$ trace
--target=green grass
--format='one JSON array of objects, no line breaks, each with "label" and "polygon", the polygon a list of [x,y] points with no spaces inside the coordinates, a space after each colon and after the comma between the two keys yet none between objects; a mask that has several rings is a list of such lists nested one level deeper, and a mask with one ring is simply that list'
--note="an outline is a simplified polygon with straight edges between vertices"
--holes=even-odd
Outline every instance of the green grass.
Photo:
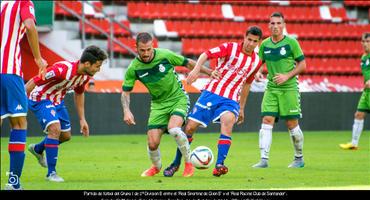
[{"label": "green grass", "polygon": [[[162,172],[154,177],[141,178],[140,174],[151,165],[146,151],[146,135],[135,135],[91,136],[87,138],[75,136],[68,142],[61,145],[59,151],[57,170],[59,175],[65,179],[65,183],[51,183],[44,180],[46,169],[39,166],[35,158],[27,150],[24,168],[21,180],[24,188],[30,190],[145,190],[232,190],[291,189],[370,189],[369,131],[363,133],[360,142],[360,149],[356,151],[344,151],[339,148],[337,144],[349,141],[351,133],[335,131],[331,132],[306,132],[305,133],[304,151],[306,166],[301,169],[290,169],[286,167],[293,160],[293,149],[288,132],[273,132],[273,141],[270,156],[270,167],[265,169],[255,169],[250,167],[259,160],[258,133],[234,133],[231,148],[225,163],[229,168],[229,174],[218,178],[212,176],[212,168],[205,170],[196,170],[194,176],[189,178],[182,177],[183,165],[173,178],[164,177]],[[174,140],[168,135],[162,135],[161,149],[163,168],[170,164],[174,156],[176,146]],[[212,134],[196,133],[192,147],[203,145],[210,147],[217,157],[217,145],[218,134]],[[9,166],[9,158],[7,150],[8,138],[1,138],[1,190],[7,181],[6,172]],[[42,137],[28,137],[27,144],[39,142]]]}]

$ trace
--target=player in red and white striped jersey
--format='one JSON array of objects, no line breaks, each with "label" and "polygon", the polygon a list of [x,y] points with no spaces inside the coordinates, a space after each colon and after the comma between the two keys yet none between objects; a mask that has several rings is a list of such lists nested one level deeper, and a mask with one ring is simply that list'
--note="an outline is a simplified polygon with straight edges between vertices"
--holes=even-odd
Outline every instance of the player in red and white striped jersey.
[{"label": "player in red and white striped jersey", "polygon": [[[221,123],[221,132],[218,144],[218,158],[213,173],[214,176],[220,176],[227,173],[229,169],[223,164],[228,152],[231,144],[231,137],[233,125],[236,123],[241,124],[244,120],[244,110],[247,99],[254,76],[261,66],[261,62],[255,50],[256,47],[262,37],[262,32],[260,28],[256,26],[250,26],[246,32],[243,43],[226,43],[202,53],[197,61],[196,65],[187,78],[187,83],[190,84],[196,80],[199,74],[201,66],[205,63],[207,59],[218,58],[216,70],[211,73],[218,73],[219,79],[211,79],[209,83],[204,88],[192,111],[189,115],[189,119],[184,130],[188,137],[190,144],[192,136],[199,126],[206,127],[210,122]],[[181,154],[178,150],[174,162],[164,171],[165,175],[170,176],[178,169],[181,159]]]},{"label": "player in red and white striped jersey", "polygon": [[[34,112],[45,133],[48,134],[43,141],[37,144],[31,144],[28,149],[37,159],[40,165],[48,168],[48,172],[46,176],[47,180],[55,182],[64,182],[63,178],[57,175],[56,168],[58,149],[59,144],[69,140],[71,136],[71,130],[69,117],[67,109],[64,104],[64,97],[67,92],[74,90],[75,94],[75,102],[80,121],[81,133],[85,136],[89,136],[89,128],[85,118],[84,109],[84,95],[85,87],[91,77],[100,70],[101,65],[107,57],[106,52],[95,46],[88,46],[83,52],[79,61],[73,62],[63,61],[55,63],[52,67],[48,68],[44,81],[39,75],[32,78],[26,85],[27,93],[29,93],[29,109]],[[43,153],[44,149],[46,153],[46,162]]]},{"label": "player in red and white striped jersey", "polygon": [[34,90],[32,90],[29,96],[30,100],[38,102],[43,100],[47,100],[51,101],[55,105],[59,105],[62,101],[69,90],[73,90],[78,93],[82,93],[86,84],[90,79],[90,75],[86,74],[78,74],[77,70],[80,63],[79,61],[76,62],[62,61],[56,63],[48,69],[44,80],[39,76],[34,77],[32,80],[37,86]]},{"label": "player in red and white striped jersey", "polygon": [[0,110],[1,120],[0,125],[4,118],[10,117],[10,123],[11,127],[9,143],[10,166],[8,183],[5,188],[11,190],[22,189],[19,179],[21,175],[25,156],[24,152],[27,132],[27,123],[26,119],[27,111],[27,98],[25,94],[22,69],[20,42],[26,32],[28,41],[37,65],[38,65],[40,74],[44,74],[47,63],[41,56],[39,48],[38,35],[35,24],[35,20],[34,7],[32,1],[1,1],[1,31],[0,40],[1,48],[0,67],[1,72],[0,76],[1,82],[0,86],[1,98],[1,105]]}]

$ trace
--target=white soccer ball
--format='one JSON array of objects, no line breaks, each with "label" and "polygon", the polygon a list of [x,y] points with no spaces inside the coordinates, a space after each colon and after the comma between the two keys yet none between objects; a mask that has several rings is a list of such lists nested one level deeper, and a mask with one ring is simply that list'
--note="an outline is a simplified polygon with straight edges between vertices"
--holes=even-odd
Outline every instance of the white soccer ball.
[{"label": "white soccer ball", "polygon": [[214,158],[213,154],[210,148],[209,148],[205,146],[198,146],[191,152],[190,159],[194,167],[198,169],[208,169],[213,162]]}]

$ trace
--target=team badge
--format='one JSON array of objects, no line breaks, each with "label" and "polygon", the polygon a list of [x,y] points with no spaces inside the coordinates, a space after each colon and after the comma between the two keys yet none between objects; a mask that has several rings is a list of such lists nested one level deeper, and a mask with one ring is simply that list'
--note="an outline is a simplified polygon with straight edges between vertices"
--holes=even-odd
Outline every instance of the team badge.
[{"label": "team badge", "polygon": [[56,113],[55,110],[51,110],[50,112],[55,118]]},{"label": "team badge", "polygon": [[163,73],[165,70],[165,68],[162,63],[161,65],[160,63],[159,67],[159,71]]},{"label": "team badge", "polygon": [[280,51],[281,56],[282,55],[285,55],[286,53],[285,47],[282,47]]}]

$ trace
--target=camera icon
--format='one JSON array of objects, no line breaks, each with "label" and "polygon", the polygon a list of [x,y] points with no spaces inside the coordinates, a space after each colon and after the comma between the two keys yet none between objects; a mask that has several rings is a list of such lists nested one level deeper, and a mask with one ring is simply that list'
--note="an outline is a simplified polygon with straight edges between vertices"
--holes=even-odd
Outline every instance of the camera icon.
[{"label": "camera icon", "polygon": [[19,183],[19,179],[18,175],[14,174],[12,173],[14,172],[7,172],[6,175],[9,176],[8,182],[10,183],[8,184],[14,185],[18,185]]}]

